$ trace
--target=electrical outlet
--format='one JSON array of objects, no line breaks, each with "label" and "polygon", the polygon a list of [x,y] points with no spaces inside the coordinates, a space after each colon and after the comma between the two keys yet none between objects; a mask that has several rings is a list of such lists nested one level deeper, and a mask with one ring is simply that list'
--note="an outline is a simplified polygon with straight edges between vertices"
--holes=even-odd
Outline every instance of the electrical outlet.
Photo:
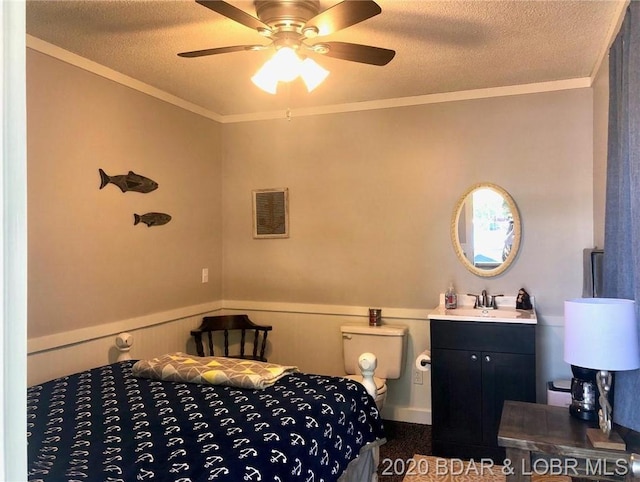
[{"label": "electrical outlet", "polygon": [[208,283],[208,281],[209,273],[208,268],[203,268],[202,271],[202,283]]},{"label": "electrical outlet", "polygon": [[414,369],[413,374],[413,383],[418,385],[422,385],[423,383],[423,378],[424,372],[420,371],[421,370]]}]

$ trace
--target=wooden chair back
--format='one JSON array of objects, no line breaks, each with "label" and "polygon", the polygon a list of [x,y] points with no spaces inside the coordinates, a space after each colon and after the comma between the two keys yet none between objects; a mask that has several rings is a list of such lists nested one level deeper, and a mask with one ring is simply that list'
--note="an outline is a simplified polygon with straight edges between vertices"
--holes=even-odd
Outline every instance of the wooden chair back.
[{"label": "wooden chair back", "polygon": [[[246,359],[266,362],[265,353],[268,332],[272,330],[272,326],[267,326],[257,325],[250,320],[247,315],[232,315],[210,316],[204,317],[200,326],[196,329],[190,332],[194,338],[197,352],[199,356],[205,356],[203,340],[203,334],[207,335],[208,356],[221,356]],[[240,331],[240,353],[236,354],[229,354],[229,334],[234,331]],[[224,340],[224,354],[220,354],[214,353],[214,334],[217,332],[222,332]],[[245,353],[245,342],[249,343],[248,338],[252,338],[253,344],[251,353]]]}]

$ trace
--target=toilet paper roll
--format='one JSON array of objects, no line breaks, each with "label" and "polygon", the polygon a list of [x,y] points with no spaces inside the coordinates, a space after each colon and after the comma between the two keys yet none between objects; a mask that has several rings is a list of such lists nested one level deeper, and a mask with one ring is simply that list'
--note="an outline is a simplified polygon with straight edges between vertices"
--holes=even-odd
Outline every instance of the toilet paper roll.
[{"label": "toilet paper roll", "polygon": [[430,371],[431,361],[430,350],[426,350],[421,352],[416,359],[415,364],[416,369],[420,371]]}]

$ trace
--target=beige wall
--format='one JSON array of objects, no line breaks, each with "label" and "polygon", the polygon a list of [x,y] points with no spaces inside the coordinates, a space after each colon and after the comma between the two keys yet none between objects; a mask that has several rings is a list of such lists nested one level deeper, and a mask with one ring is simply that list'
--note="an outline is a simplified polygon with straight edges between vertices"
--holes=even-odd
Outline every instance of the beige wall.
[{"label": "beige wall", "polygon": [[[515,294],[523,285],[537,298],[540,315],[561,315],[564,299],[582,294],[582,249],[593,244],[593,156],[592,91],[588,89],[565,91],[372,111],[224,125],[225,156],[223,166],[224,295],[225,299],[409,308],[427,310],[438,304],[438,296],[452,279],[461,293],[486,289],[493,293]],[[472,183],[490,181],[505,188],[518,204],[523,224],[522,249],[513,267],[499,277],[484,280],[466,271],[456,258],[449,237],[451,214],[458,198]],[[290,239],[254,240],[251,236],[251,189],[288,187],[290,195]]]},{"label": "beige wall", "polygon": [[[280,336],[288,347],[301,355],[298,363],[311,365],[315,370],[332,373],[341,371],[339,324],[352,321],[353,310],[365,318],[367,306],[381,307],[387,322],[410,327],[403,378],[391,382],[384,417],[430,423],[430,382],[428,373],[422,385],[412,384],[413,358],[429,346],[427,313],[438,303],[438,296],[452,279],[460,293],[487,291],[515,295],[522,286],[536,297],[539,320],[537,339],[538,400],[545,401],[547,380],[570,377],[570,369],[562,360],[563,300],[582,295],[582,250],[593,244],[593,101],[591,88],[575,90],[352,113],[227,125],[223,129],[225,152],[223,167],[224,297],[240,307],[287,301],[295,306],[281,308],[280,318],[269,311],[254,316],[273,323],[301,310],[295,304],[326,305],[332,316],[318,317],[298,315],[294,318],[299,337],[274,332],[274,348]],[[479,278],[465,270],[456,258],[449,237],[451,215],[458,198],[468,187],[483,180],[499,184],[510,193],[518,205],[523,223],[522,249],[513,267],[497,278]],[[288,187],[290,195],[290,239],[254,240],[251,236],[251,189]],[[274,349],[274,358],[283,357],[281,350]],[[305,336],[305,323],[314,324]]]},{"label": "beige wall", "polygon": [[[221,145],[219,124],[29,49],[27,55],[28,145],[28,224],[29,248],[28,271],[28,337],[32,338],[83,328],[220,299],[221,293]],[[159,183],[159,189],[150,193],[122,192],[112,183],[100,191],[99,167],[111,175],[125,174],[130,170],[149,177]],[[155,211],[168,213],[174,218],[165,226],[133,225],[134,213],[142,214]],[[209,268],[209,284],[201,284],[201,268]]]},{"label": "beige wall", "polygon": [[[594,243],[594,100],[591,88],[369,111],[221,125],[33,51],[28,51],[29,169],[29,381],[33,383],[114,360],[113,335],[127,329],[135,334],[133,357],[157,356],[162,350],[190,349],[188,332],[202,313],[223,310],[248,312],[256,322],[274,324],[268,353],[271,361],[297,365],[305,371],[342,374],[340,323],[365,322],[367,306],[382,307],[385,322],[409,326],[405,368],[402,379],[391,381],[385,417],[428,423],[430,419],[430,381],[427,373],[422,386],[411,383],[414,356],[430,346],[427,314],[452,279],[461,293],[482,290],[513,295],[523,285],[536,297],[539,317],[538,338],[539,396],[544,398],[544,381],[569,373],[562,359],[562,305],[565,298],[580,296],[582,288],[582,249]],[[517,202],[523,223],[522,250],[512,268],[498,277],[486,280],[468,273],[456,259],[449,237],[451,214],[459,196],[472,184],[486,180],[504,187]],[[289,188],[291,236],[287,239],[253,240],[251,190],[275,187]],[[133,170],[159,181],[160,189],[149,194],[122,193],[111,185],[99,191],[98,167],[114,175]],[[175,218],[163,227],[132,226],[132,215],[138,211],[167,211]],[[209,284],[199,282],[202,267],[209,267]]]}]

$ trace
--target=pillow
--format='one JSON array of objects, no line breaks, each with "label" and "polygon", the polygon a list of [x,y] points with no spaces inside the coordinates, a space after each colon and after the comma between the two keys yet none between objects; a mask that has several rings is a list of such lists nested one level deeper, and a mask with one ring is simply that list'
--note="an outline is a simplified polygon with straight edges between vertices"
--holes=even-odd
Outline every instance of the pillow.
[{"label": "pillow", "polygon": [[298,368],[294,366],[284,366],[271,363],[224,357],[201,357],[178,352],[167,354],[148,360],[141,360],[135,363],[132,369],[134,376],[169,381],[174,381],[215,385],[222,385],[253,389],[263,389],[274,384],[281,378],[293,372],[297,372]]}]

